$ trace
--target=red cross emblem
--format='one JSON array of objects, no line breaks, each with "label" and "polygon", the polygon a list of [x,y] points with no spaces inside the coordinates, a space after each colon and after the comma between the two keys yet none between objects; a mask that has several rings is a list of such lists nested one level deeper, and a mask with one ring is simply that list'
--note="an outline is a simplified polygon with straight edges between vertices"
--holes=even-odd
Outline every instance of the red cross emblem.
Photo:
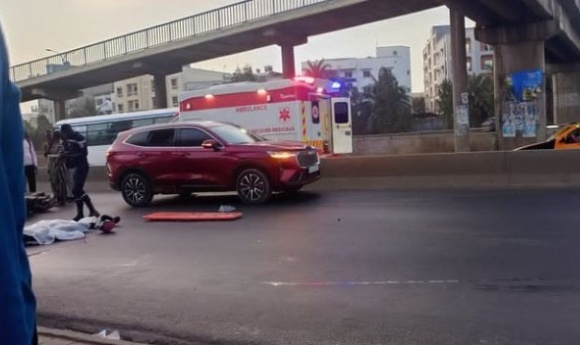
[{"label": "red cross emblem", "polygon": [[280,110],[279,114],[279,118],[282,122],[286,122],[290,119],[291,115],[290,116],[290,111],[288,108],[284,108]]}]

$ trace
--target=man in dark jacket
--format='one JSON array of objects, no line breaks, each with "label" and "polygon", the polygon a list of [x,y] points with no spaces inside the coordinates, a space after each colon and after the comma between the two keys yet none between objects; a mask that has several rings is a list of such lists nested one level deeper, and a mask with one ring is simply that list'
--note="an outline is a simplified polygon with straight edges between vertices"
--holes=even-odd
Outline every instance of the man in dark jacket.
[{"label": "man in dark jacket", "polygon": [[22,120],[19,107],[20,97],[18,89],[9,79],[9,68],[8,57],[1,28],[0,30],[0,221],[0,343],[14,345],[28,345],[37,343],[35,318],[36,306],[35,298],[32,291],[30,267],[23,243],[23,231],[26,215],[24,170],[23,159],[23,143],[24,134]]},{"label": "man in dark jacket", "polygon": [[68,123],[61,126],[61,132],[63,143],[64,154],[66,158],[66,164],[68,169],[73,169],[73,184],[72,193],[75,199],[77,210],[77,215],[73,218],[76,222],[84,217],[84,203],[89,210],[89,217],[97,217],[100,215],[93,205],[91,200],[87,193],[83,190],[89,170],[88,158],[88,152],[86,140],[80,133],[74,131]]}]

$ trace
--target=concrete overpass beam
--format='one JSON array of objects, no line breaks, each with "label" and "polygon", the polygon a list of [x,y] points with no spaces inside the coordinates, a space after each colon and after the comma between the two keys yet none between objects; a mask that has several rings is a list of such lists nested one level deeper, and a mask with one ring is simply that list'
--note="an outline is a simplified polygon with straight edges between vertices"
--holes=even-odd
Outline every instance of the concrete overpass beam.
[{"label": "concrete overpass beam", "polygon": [[278,45],[281,47],[283,74],[284,78],[293,78],[296,76],[295,61],[294,47],[300,45],[307,43],[307,37],[280,37]]},{"label": "concrete overpass beam", "polygon": [[282,59],[283,76],[288,79],[292,78],[296,76],[295,65],[294,45],[289,44],[281,45]]},{"label": "concrete overpass beam", "polygon": [[465,95],[468,91],[468,77],[467,72],[466,49],[465,20],[464,14],[459,10],[452,7],[450,10],[451,29],[452,69],[452,78],[454,110],[455,148],[455,152],[467,152],[470,150],[469,143],[469,106],[465,99]]},{"label": "concrete overpass beam", "polygon": [[66,119],[66,100],[62,99],[58,99],[60,100],[53,100],[54,109],[55,113],[55,122],[57,122],[61,120]]},{"label": "concrete overpass beam", "polygon": [[154,79],[155,93],[155,102],[154,107],[157,109],[164,109],[168,107],[167,97],[166,74],[153,74]]},{"label": "concrete overpass beam", "polygon": [[513,26],[495,27],[491,28],[481,27],[476,28],[476,40],[495,45],[494,66],[495,101],[496,123],[499,147],[503,150],[512,149],[519,146],[546,139],[547,107],[545,88],[545,81],[543,91],[535,100],[538,118],[536,137],[530,138],[524,138],[521,130],[516,130],[515,138],[504,136],[502,129],[504,110],[508,109],[507,100],[508,91],[506,87],[508,78],[513,73],[532,70],[539,70],[546,73],[545,50],[545,41],[561,32],[559,22],[552,20]]},{"label": "concrete overpass beam", "polygon": [[34,88],[30,90],[30,94],[35,98],[42,98],[55,101],[58,100],[65,100],[77,98],[82,96],[82,92],[77,90],[73,90],[48,88]]}]

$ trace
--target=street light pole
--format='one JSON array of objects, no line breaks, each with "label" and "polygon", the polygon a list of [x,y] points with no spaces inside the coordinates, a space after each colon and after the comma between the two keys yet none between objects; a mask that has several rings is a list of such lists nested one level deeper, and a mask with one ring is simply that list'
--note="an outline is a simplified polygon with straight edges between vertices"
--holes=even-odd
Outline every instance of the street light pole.
[{"label": "street light pole", "polygon": [[55,53],[61,57],[62,63],[63,65],[67,62],[66,55],[58,51],[48,48],[44,49],[49,52]]}]

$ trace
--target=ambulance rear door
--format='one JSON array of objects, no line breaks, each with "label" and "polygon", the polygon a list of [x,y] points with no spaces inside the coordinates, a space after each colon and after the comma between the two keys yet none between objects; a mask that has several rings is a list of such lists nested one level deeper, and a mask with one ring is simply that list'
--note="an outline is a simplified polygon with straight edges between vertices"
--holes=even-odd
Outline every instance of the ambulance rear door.
[{"label": "ambulance rear door", "polygon": [[353,142],[352,125],[351,106],[349,98],[331,98],[332,112],[332,139],[331,152],[337,154],[349,154],[353,153]]}]

